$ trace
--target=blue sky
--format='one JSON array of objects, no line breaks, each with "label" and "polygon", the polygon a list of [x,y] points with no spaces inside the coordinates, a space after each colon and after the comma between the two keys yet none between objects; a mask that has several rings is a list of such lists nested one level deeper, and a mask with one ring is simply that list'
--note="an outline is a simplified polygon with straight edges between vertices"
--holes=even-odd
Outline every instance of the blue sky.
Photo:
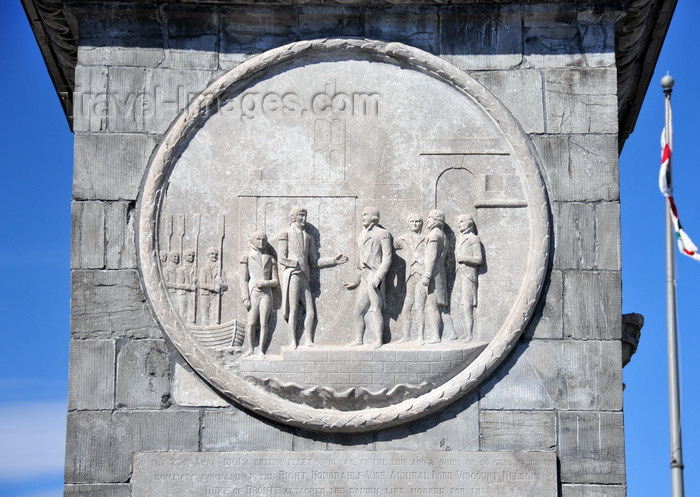
[{"label": "blue sky", "polygon": [[[0,497],[57,497],[61,495],[68,369],[70,212],[73,138],[19,1],[0,1],[1,68],[0,89],[4,98],[4,118],[0,122],[3,159],[0,199],[3,214],[0,218],[0,270],[5,284],[0,285],[1,334],[0,369]],[[700,70],[698,66],[700,1],[680,0],[635,130],[625,146],[620,161],[622,214],[623,312],[642,312],[646,319],[639,350],[624,371],[628,496],[638,497],[670,494],[665,319],[664,203],[657,186],[660,132],[663,125],[663,94],[658,81],[669,70],[676,80],[673,96],[675,141],[674,168],[675,196],[685,230],[700,244],[700,172],[696,149],[700,117]],[[700,263],[679,255],[676,259],[686,495],[700,495],[700,424],[694,422],[700,409],[700,361],[692,359],[700,347]]]}]

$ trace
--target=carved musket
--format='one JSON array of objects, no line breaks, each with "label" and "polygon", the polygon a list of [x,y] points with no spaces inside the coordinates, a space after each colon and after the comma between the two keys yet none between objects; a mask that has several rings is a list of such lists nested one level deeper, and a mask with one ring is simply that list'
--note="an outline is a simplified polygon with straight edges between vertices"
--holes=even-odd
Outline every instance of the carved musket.
[{"label": "carved musket", "polygon": [[[223,279],[223,250],[225,234],[225,215],[221,215],[221,225],[220,230],[221,234],[219,250],[219,277]],[[221,324],[222,310],[222,300],[223,292],[220,288],[218,294],[217,317],[217,324]]]},{"label": "carved musket", "polygon": [[173,215],[168,215],[167,219],[166,228],[166,233],[168,241],[168,252],[169,254],[172,249],[172,245],[173,227]]},{"label": "carved musket", "polygon": [[[198,263],[199,241],[200,234],[201,228],[201,215],[197,214],[197,231],[195,237],[195,243],[194,272],[195,278],[198,278]],[[199,288],[199,284],[195,285],[194,300],[194,323],[196,324],[197,320],[198,298]]]},{"label": "carved musket", "polygon": [[179,249],[181,261],[185,260],[184,259],[184,241],[186,230],[186,216],[182,215],[178,217],[180,217],[181,232]]}]

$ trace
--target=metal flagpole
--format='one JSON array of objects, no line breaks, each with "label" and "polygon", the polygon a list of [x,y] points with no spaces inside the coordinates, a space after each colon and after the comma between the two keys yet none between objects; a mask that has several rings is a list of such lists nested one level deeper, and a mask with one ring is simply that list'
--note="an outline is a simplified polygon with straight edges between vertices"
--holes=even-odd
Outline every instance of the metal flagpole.
[{"label": "metal flagpole", "polygon": [[[676,315],[676,288],[675,284],[674,251],[675,232],[671,217],[672,216],[670,200],[666,197],[666,283],[667,305],[667,344],[668,366],[669,406],[669,416],[671,459],[670,465],[671,471],[672,497],[684,497],[683,466],[681,436],[680,401]],[[661,83],[665,96],[665,142],[672,146],[671,94],[674,83],[673,78],[668,74],[662,78]],[[672,171],[670,163],[668,169]]]}]

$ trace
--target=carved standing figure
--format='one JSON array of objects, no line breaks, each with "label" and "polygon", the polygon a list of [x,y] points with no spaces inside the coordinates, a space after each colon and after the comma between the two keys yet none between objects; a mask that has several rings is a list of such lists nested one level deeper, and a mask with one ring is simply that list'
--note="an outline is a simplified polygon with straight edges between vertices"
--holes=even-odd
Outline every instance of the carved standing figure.
[{"label": "carved standing figure", "polygon": [[192,248],[184,251],[184,261],[178,268],[176,272],[177,300],[178,308],[181,316],[186,324],[193,324],[195,320],[194,308],[197,279],[194,263],[195,257],[195,252]]},{"label": "carved standing figure", "polygon": [[[405,286],[406,292],[401,314],[404,318],[403,330],[398,342],[412,340],[411,331],[413,320],[412,314],[415,310],[417,320],[421,329],[424,318],[424,309],[426,294],[424,288],[420,283],[420,278],[423,272],[425,248],[425,237],[422,233],[423,222],[419,214],[411,213],[407,218],[409,231],[398,237],[394,243],[394,249],[402,251],[406,262],[405,279]],[[414,338],[418,335],[414,332]]]},{"label": "carved standing figure", "polygon": [[171,251],[165,255],[165,263],[162,268],[164,281],[173,299],[175,298],[177,286],[177,279],[176,275],[180,260],[180,254],[176,251]]},{"label": "carved standing figure", "polygon": [[306,230],[307,210],[301,207],[293,207],[290,212],[290,225],[278,236],[278,252],[279,262],[284,268],[282,276],[283,314],[290,328],[290,347],[294,350],[297,346],[296,330],[297,318],[300,304],[304,305],[305,315],[303,332],[299,342],[299,346],[313,346],[313,329],[315,317],[315,305],[309,283],[310,279],[311,269],[333,267],[347,262],[348,258],[341,253],[331,258],[319,258],[318,248],[314,239]]},{"label": "carved standing figure", "polygon": [[456,307],[461,309],[465,320],[464,328],[465,332],[461,338],[469,342],[473,337],[474,309],[477,305],[478,277],[478,268],[483,262],[483,251],[481,242],[476,233],[474,218],[469,214],[463,214],[458,217],[459,236],[456,243],[455,254],[457,265],[457,279],[456,288],[461,292],[456,302]]},{"label": "carved standing figure", "polygon": [[206,250],[208,261],[199,269],[200,308],[203,324],[208,326],[217,324],[218,312],[218,295],[229,289],[225,275],[221,270],[218,262],[219,256],[219,250],[214,247],[210,247]]},{"label": "carved standing figure", "polygon": [[362,222],[363,228],[358,238],[359,254],[357,278],[353,282],[344,284],[345,288],[351,290],[357,288],[356,302],[353,312],[353,319],[355,323],[355,336],[350,346],[358,346],[364,344],[365,320],[365,314],[370,313],[376,336],[373,348],[379,348],[383,343],[383,312],[385,292],[384,278],[390,267],[393,250],[393,245],[391,233],[378,224],[380,218],[378,209],[371,207],[365,207],[362,212]]},{"label": "carved standing figure", "polygon": [[[445,221],[445,217],[442,211],[436,209],[429,212],[427,223],[428,232],[426,242],[424,271],[420,281],[427,290],[425,320],[425,328],[428,328],[428,336],[424,338],[426,343],[440,343],[440,330],[442,322],[441,313],[448,304],[445,262],[446,254],[446,238],[443,230]],[[418,342],[423,342],[424,337],[422,332]]]},{"label": "carved standing figure", "polygon": [[[240,293],[243,305],[248,312],[246,325],[243,356],[250,355],[254,351],[259,355],[264,355],[269,329],[269,320],[273,304],[271,288],[279,286],[277,262],[273,256],[267,253],[268,243],[266,234],[261,231],[256,231],[250,235],[250,250],[242,256],[240,263]],[[254,343],[255,328],[260,324],[260,333],[257,348]]]}]

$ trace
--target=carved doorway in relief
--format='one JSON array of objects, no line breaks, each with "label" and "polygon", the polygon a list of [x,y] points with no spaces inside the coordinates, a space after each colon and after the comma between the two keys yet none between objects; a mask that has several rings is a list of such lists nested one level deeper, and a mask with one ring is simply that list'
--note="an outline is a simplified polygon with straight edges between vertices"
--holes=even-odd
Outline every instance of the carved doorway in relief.
[{"label": "carved doorway in relief", "polygon": [[[478,221],[474,207],[474,202],[477,195],[476,176],[471,170],[461,167],[464,161],[462,156],[454,156],[450,158],[460,166],[450,167],[441,172],[437,178],[434,191],[435,208],[439,209],[445,213],[445,218],[451,222],[445,224],[444,230],[447,241],[448,249],[446,260],[447,289],[450,303],[443,316],[444,325],[448,332],[454,333],[458,336],[463,336],[465,332],[460,317],[452,305],[455,295],[456,269],[455,252],[457,233],[456,219],[462,214],[471,214]],[[475,337],[479,338],[479,320],[475,319]]]}]

